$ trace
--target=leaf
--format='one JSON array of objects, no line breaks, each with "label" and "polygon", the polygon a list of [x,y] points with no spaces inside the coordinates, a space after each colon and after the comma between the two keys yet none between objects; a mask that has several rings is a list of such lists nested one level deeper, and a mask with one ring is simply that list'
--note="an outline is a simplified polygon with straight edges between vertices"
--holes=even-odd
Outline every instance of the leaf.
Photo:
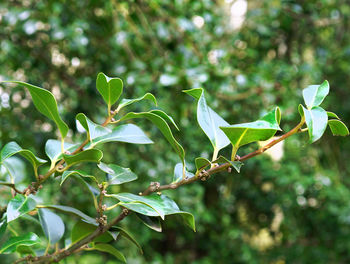
[{"label": "leaf", "polygon": [[[79,241],[95,231],[98,227],[98,225],[92,224],[87,223],[82,221],[78,221],[74,226],[71,232],[71,239],[72,243],[70,244],[73,244]],[[117,238],[117,236],[112,235],[110,231],[106,231],[108,232],[103,233],[94,239],[93,242],[96,242],[107,243]]]},{"label": "leaf", "polygon": [[202,157],[199,157],[195,159],[195,163],[197,171],[201,169],[203,169],[209,166],[210,164],[211,166],[211,162],[207,159]]},{"label": "leaf", "polygon": [[35,234],[31,232],[26,234],[25,235],[13,237],[8,240],[8,241],[4,243],[0,250],[0,254],[5,254],[12,253],[16,251],[16,247],[19,246],[23,245],[26,246],[31,246],[37,244],[41,242],[40,238]]},{"label": "leaf", "polygon": [[230,140],[233,146],[238,149],[239,147],[252,142],[258,141],[262,141],[266,140],[270,138],[275,134],[277,130],[281,130],[279,126],[281,115],[280,110],[277,106],[274,110],[268,113],[260,119],[256,121],[248,123],[237,124],[229,126],[224,127],[220,127]]},{"label": "leaf", "polygon": [[[62,158],[61,141],[50,139],[46,142],[45,147],[45,152],[51,161],[51,163],[55,163],[58,160]],[[64,149],[67,151],[72,152],[81,144],[73,144],[64,142]]]},{"label": "leaf", "polygon": [[101,170],[107,173],[107,181],[109,185],[116,185],[121,184],[127,182],[133,181],[137,179],[137,175],[134,173],[128,168],[124,168],[117,165],[111,164],[108,165],[104,163],[100,162],[98,166]]},{"label": "leaf", "polygon": [[119,78],[111,78],[107,76],[101,72],[102,73],[99,73],[97,77],[96,84],[97,89],[102,96],[108,107],[110,111],[111,104],[112,106],[119,98],[122,93],[123,89],[123,83],[121,79]]},{"label": "leaf", "polygon": [[65,138],[69,129],[67,125],[61,118],[58,112],[57,103],[52,93],[47,90],[27,83],[18,81],[8,81],[8,82],[17,84],[25,86],[29,91],[31,95],[34,104],[38,111],[44,115],[51,120],[55,122],[61,134],[62,138]]},{"label": "leaf", "polygon": [[85,162],[94,162],[99,163],[103,156],[103,152],[97,149],[88,149],[86,150],[85,150],[76,154],[72,155],[63,154],[63,157],[68,167],[69,166],[70,167],[75,164]]},{"label": "leaf", "polygon": [[[105,143],[110,142],[123,142],[137,144],[150,144],[155,143],[150,139],[149,139],[145,133],[137,126],[133,124],[124,124],[126,125],[122,125],[118,126],[112,130],[112,132],[103,136],[98,137],[92,140],[92,145],[96,145]],[[89,145],[86,146],[89,147]]]},{"label": "leaf", "polygon": [[214,111],[209,107],[207,105],[204,95],[204,90],[201,88],[194,88],[196,89],[187,90],[183,91],[198,100],[197,109],[197,120],[202,130],[206,134],[210,141],[214,149],[214,150],[218,151],[223,148],[227,146],[230,142],[227,137],[219,127],[225,127],[230,125]]},{"label": "leaf", "polygon": [[87,118],[85,114],[81,113],[80,113],[76,115],[76,120],[79,121],[79,122],[87,132],[88,138],[89,140],[111,133],[111,129],[104,127],[93,122],[88,118]]},{"label": "leaf", "polygon": [[94,176],[90,175],[89,175],[85,172],[81,170],[75,170],[73,171],[64,171],[61,177],[61,181],[60,185],[61,185],[65,182],[67,178],[73,175],[78,175],[85,178],[89,178],[93,180],[94,182],[98,183],[96,178]]},{"label": "leaf", "polygon": [[39,219],[44,232],[46,237],[49,241],[50,244],[55,244],[61,239],[64,234],[65,228],[64,224],[62,220],[59,216],[49,210],[50,209],[41,208],[38,211]]},{"label": "leaf", "polygon": [[33,166],[35,173],[37,172],[37,168],[41,165],[47,162],[46,161],[35,156],[31,151],[24,149],[23,149],[15,142],[13,141],[6,144],[1,151],[0,156],[0,163],[2,163],[8,158],[16,154],[20,155],[29,161]]},{"label": "leaf", "polygon": [[6,215],[5,213],[0,221],[0,239],[1,239],[6,230],[7,226],[7,220]]},{"label": "leaf", "polygon": [[136,212],[136,216],[148,227],[156,231],[157,232],[162,232],[162,229],[161,224],[159,218],[160,217],[152,217],[137,213]]},{"label": "leaf", "polygon": [[311,85],[304,89],[303,90],[303,97],[306,105],[309,110],[314,107],[320,105],[328,94],[329,92],[329,85],[328,81],[324,81],[321,85]]},{"label": "leaf", "polygon": [[183,147],[178,143],[174,137],[170,128],[166,121],[160,116],[158,114],[150,112],[142,112],[140,113],[130,112],[121,118],[120,121],[122,121],[137,118],[145,118],[149,120],[155,125],[156,125],[165,137],[176,152],[184,164],[184,161],[185,153]]},{"label": "leaf", "polygon": [[138,102],[142,100],[147,99],[151,101],[157,106],[157,102],[156,99],[153,94],[149,93],[147,93],[143,96],[135,99],[122,99],[119,105],[118,104],[117,112],[118,112],[123,108],[136,102]]},{"label": "leaf", "polygon": [[123,254],[118,250],[113,247],[113,246],[109,244],[99,243],[100,244],[96,244],[91,248],[99,251],[108,253],[114,256],[119,260],[124,263],[127,263],[125,258]]},{"label": "leaf", "polygon": [[160,216],[163,220],[166,215],[178,214],[182,216],[186,224],[188,224],[195,231],[194,219],[193,215],[189,213],[180,210],[175,202],[168,197],[163,195],[152,194],[148,196],[142,196],[136,195],[129,193],[121,193],[117,194],[111,194],[106,196],[111,197],[118,199],[121,202],[120,205],[127,208],[132,211],[149,216]]},{"label": "leaf", "polygon": [[151,110],[150,112],[159,116],[165,120],[167,122],[173,124],[175,128],[179,131],[180,130],[172,117],[167,114],[163,111],[156,109],[155,110]]},{"label": "leaf", "polygon": [[35,209],[36,205],[36,202],[32,198],[25,196],[21,194],[17,194],[14,198],[12,198],[8,204],[6,213],[7,215],[7,221],[8,223]]},{"label": "leaf", "polygon": [[309,140],[310,144],[318,140],[323,134],[327,126],[328,118],[326,111],[320,107],[316,106],[310,109],[307,109],[301,105],[299,105],[299,111],[300,115],[305,117],[305,121],[308,128]]},{"label": "leaf", "polygon": [[347,127],[342,121],[338,120],[330,120],[329,119],[328,124],[331,130],[333,135],[336,136],[345,136],[349,135],[349,131]]},{"label": "leaf", "polygon": [[[181,181],[183,178],[183,170],[184,172],[183,164],[181,163],[177,163],[174,168],[174,175],[172,183],[175,183]],[[187,171],[185,167],[185,177],[187,178],[191,178],[195,175],[192,173]]]},{"label": "leaf", "polygon": [[241,168],[244,164],[242,162],[238,161],[231,161],[228,159],[222,156],[219,157],[219,158],[212,162],[213,163],[230,163],[233,168],[239,173]]},{"label": "leaf", "polygon": [[143,253],[143,251],[141,246],[136,240],[129,232],[122,228],[118,226],[113,226],[113,230],[118,230],[120,234],[121,235],[127,239],[131,242],[138,247],[142,255]]},{"label": "leaf", "polygon": [[327,111],[327,116],[330,118],[335,118],[340,120],[340,118],[338,117],[339,116],[334,113],[329,111]]},{"label": "leaf", "polygon": [[78,209],[67,206],[59,205],[37,205],[37,208],[45,208],[54,209],[65,213],[72,214],[87,222],[92,224],[96,224],[96,220],[93,218],[87,215],[79,210]]}]

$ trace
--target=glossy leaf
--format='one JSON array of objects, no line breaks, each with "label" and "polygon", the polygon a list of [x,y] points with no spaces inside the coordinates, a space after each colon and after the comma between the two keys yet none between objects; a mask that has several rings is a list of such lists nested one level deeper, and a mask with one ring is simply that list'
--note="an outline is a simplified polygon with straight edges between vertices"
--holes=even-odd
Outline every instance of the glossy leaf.
[{"label": "glossy leaf", "polygon": [[121,184],[127,182],[133,181],[137,179],[137,175],[134,173],[128,168],[124,168],[117,165],[111,164],[108,165],[104,163],[100,162],[98,165],[99,168],[106,173],[107,173],[107,181],[109,185],[116,185]]},{"label": "glossy leaf", "polygon": [[232,161],[222,156],[219,157],[219,158],[212,162],[213,163],[230,163],[233,168],[239,173],[240,173],[240,170],[243,165],[243,163],[239,161]]},{"label": "glossy leaf", "polygon": [[103,156],[103,152],[97,149],[87,149],[87,150],[80,152],[74,155],[71,155],[63,154],[63,157],[66,163],[69,167],[75,164],[85,162],[94,162],[99,163]]},{"label": "glossy leaf", "polygon": [[342,121],[338,120],[330,120],[329,119],[328,124],[331,130],[333,135],[336,136],[345,136],[349,135],[349,131],[347,127]]},{"label": "glossy leaf", "polygon": [[[181,181],[183,178],[183,170],[184,172],[183,164],[181,163],[177,163],[174,168],[174,174],[172,183],[175,183]],[[185,177],[187,178],[191,178],[195,175],[193,173],[189,172],[185,169]]]},{"label": "glossy leaf", "polygon": [[137,246],[141,253],[142,255],[143,253],[143,251],[141,246],[136,240],[129,232],[122,228],[118,226],[113,226],[113,229],[111,230],[117,230],[121,236],[125,237],[127,239],[135,245]]},{"label": "glossy leaf", "polygon": [[91,175],[90,175],[85,172],[81,170],[76,170],[72,171],[64,171],[61,177],[61,181],[60,185],[62,185],[67,179],[69,177],[73,175],[77,175],[85,178],[89,178],[95,182],[97,183],[97,181],[95,177]]},{"label": "glossy leaf", "polygon": [[328,118],[326,111],[320,107],[316,106],[310,109],[307,109],[301,105],[299,105],[299,111],[300,115],[305,117],[305,122],[308,128],[309,140],[310,144],[318,140],[323,134],[327,126]]},{"label": "glossy leaf", "polygon": [[155,125],[158,127],[158,128],[162,133],[179,156],[183,163],[184,163],[184,161],[185,153],[183,147],[178,143],[174,137],[170,128],[166,121],[160,116],[158,114],[150,112],[145,112],[137,113],[131,112],[127,114],[119,120],[122,121],[137,118],[145,118],[149,120]]},{"label": "glossy leaf", "polygon": [[[61,141],[56,140],[52,139],[50,139],[46,142],[45,147],[45,152],[51,161],[51,163],[55,163],[58,160],[62,158]],[[73,144],[64,142],[64,149],[67,151],[72,152],[80,145],[78,144]]]},{"label": "glossy leaf", "polygon": [[195,159],[195,163],[197,171],[201,169],[203,169],[211,165],[211,163],[208,159],[201,157],[199,157]]},{"label": "glossy leaf", "polygon": [[[97,225],[91,224],[82,221],[78,221],[73,227],[71,233],[71,238],[72,244],[73,244],[79,241],[95,231],[98,227]],[[96,242],[107,243],[117,238],[117,235],[112,235],[110,231],[103,233],[94,239],[93,242]]]},{"label": "glossy leaf", "polygon": [[338,117],[339,116],[334,113],[329,111],[327,111],[327,114],[328,118],[335,118],[340,120],[340,118]]},{"label": "glossy leaf", "polygon": [[43,164],[46,163],[46,160],[41,159],[35,156],[31,151],[24,149],[23,149],[15,142],[13,141],[6,144],[1,151],[0,156],[0,163],[4,162],[6,159],[16,154],[20,155],[26,159],[33,165],[35,172],[36,172],[38,167]]},{"label": "glossy leaf", "polygon": [[87,222],[92,224],[96,224],[96,220],[93,218],[87,215],[79,210],[78,209],[67,206],[59,205],[39,205],[36,207],[41,208],[45,208],[54,209],[60,211],[64,213],[72,214]]},{"label": "glossy leaf", "polygon": [[119,78],[111,78],[107,76],[101,72],[102,73],[99,73],[97,77],[96,84],[97,89],[102,96],[104,100],[109,107],[115,103],[119,98],[122,93],[123,89],[123,83],[121,79]]},{"label": "glossy leaf", "polygon": [[87,118],[85,114],[81,113],[80,113],[76,115],[76,119],[83,127],[86,131],[88,136],[88,139],[91,140],[98,137],[103,136],[112,132],[111,129],[104,127],[93,122],[88,118]]},{"label": "glossy leaf", "polygon": [[157,107],[157,103],[156,99],[153,94],[149,93],[147,93],[143,96],[138,98],[132,99],[122,99],[119,105],[118,104],[117,112],[118,112],[123,108],[134,103],[141,101],[146,99],[152,101]]},{"label": "glossy leaf", "polygon": [[7,222],[13,221],[14,220],[23,215],[35,209],[36,205],[36,202],[32,198],[25,196],[21,194],[17,194],[14,198],[12,198],[8,204],[6,213],[7,215]]},{"label": "glossy leaf", "polygon": [[16,83],[25,86],[29,91],[31,95],[34,104],[38,111],[44,115],[48,118],[55,122],[61,134],[62,138],[65,138],[67,134],[69,129],[67,125],[61,118],[58,112],[57,103],[52,93],[47,90],[27,83],[18,81],[11,81],[11,83]]},{"label": "glossy leaf", "polygon": [[314,107],[320,105],[328,94],[329,92],[329,85],[328,81],[324,81],[321,85],[311,85],[304,89],[303,90],[303,95],[304,101],[306,105],[309,110]]},{"label": "glossy leaf", "polygon": [[262,141],[266,140],[270,138],[275,134],[277,130],[281,130],[279,126],[281,115],[280,110],[277,106],[274,110],[268,113],[260,119],[254,122],[238,124],[233,125],[224,127],[220,127],[230,140],[232,145],[236,148],[252,142],[258,141]]},{"label": "glossy leaf", "polygon": [[157,232],[162,232],[162,229],[159,217],[152,217],[141,214],[136,213],[137,217],[148,227],[156,231]]},{"label": "glossy leaf", "polygon": [[48,240],[50,244],[54,244],[58,242],[62,237],[64,235],[65,227],[63,222],[61,218],[56,214],[45,208],[40,208],[38,211],[39,219],[44,232],[46,237]]},{"label": "glossy leaf", "polygon": [[207,105],[204,95],[204,90],[201,88],[194,88],[196,89],[187,90],[183,91],[198,100],[197,109],[197,120],[201,128],[209,139],[214,149],[214,150],[218,151],[223,148],[227,146],[230,142],[227,137],[219,127],[225,127],[230,125]]},{"label": "glossy leaf", "polygon": [[14,156],[8,158],[1,163],[0,164],[0,172],[1,170],[1,166],[5,167],[7,174],[5,171],[4,176],[7,176],[5,181],[17,184],[21,182],[26,178],[27,174],[26,165],[24,161],[21,158]]},{"label": "glossy leaf", "polygon": [[91,248],[99,251],[108,253],[114,256],[120,261],[124,263],[126,263],[126,260],[124,256],[120,251],[116,249],[111,245],[110,244],[98,243],[100,244],[96,244]]},{"label": "glossy leaf", "polygon": [[35,234],[31,232],[24,235],[14,237],[10,238],[7,242],[4,243],[0,249],[0,254],[6,254],[15,252],[17,247],[22,245],[27,246],[32,246],[41,242],[40,238]]},{"label": "glossy leaf", "polygon": [[164,111],[156,109],[155,110],[151,110],[150,112],[159,116],[164,119],[167,123],[171,123],[178,131],[179,129],[173,118],[164,112]]},{"label": "glossy leaf", "polygon": [[6,215],[5,213],[0,221],[0,239],[1,239],[6,230],[7,226],[7,220]]},{"label": "glossy leaf", "polygon": [[149,139],[145,133],[137,126],[133,124],[124,124],[126,125],[122,125],[118,126],[112,130],[112,132],[103,136],[98,137],[92,140],[92,144],[95,145],[101,144],[109,142],[123,142],[135,144],[150,144],[155,143],[150,139]]}]

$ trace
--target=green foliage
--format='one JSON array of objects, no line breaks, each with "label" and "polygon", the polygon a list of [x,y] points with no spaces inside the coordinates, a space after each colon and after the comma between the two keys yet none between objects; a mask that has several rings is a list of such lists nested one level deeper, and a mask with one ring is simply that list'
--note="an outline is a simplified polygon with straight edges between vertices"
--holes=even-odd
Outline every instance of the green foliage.
[{"label": "green foliage", "polygon": [[56,214],[45,208],[40,208],[39,207],[38,212],[40,223],[43,229],[44,233],[50,244],[55,244],[61,239],[64,234],[65,228],[64,224],[61,218]]}]

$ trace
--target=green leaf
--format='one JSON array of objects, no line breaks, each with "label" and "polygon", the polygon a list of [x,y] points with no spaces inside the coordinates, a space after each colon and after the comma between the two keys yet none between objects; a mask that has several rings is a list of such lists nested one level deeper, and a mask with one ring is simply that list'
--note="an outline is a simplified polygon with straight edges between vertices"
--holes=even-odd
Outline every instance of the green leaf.
[{"label": "green leaf", "polygon": [[7,170],[7,174],[5,171],[4,176],[6,176],[7,182],[9,182],[17,184],[22,182],[27,175],[26,165],[24,161],[18,157],[14,156],[8,158],[1,163],[0,164],[0,171],[2,165]]},{"label": "green leaf", "polygon": [[178,207],[176,203],[167,196],[163,195],[152,194],[148,196],[142,196],[136,195],[129,193],[121,193],[117,194],[111,194],[106,196],[111,197],[118,199],[120,201],[120,205],[138,213],[149,216],[160,216],[163,220],[166,215],[178,214],[182,216],[186,224],[188,224],[195,231],[194,219],[193,215],[189,213],[181,211]]},{"label": "green leaf", "polygon": [[138,247],[142,255],[143,253],[143,251],[141,246],[137,241],[129,232],[122,228],[118,226],[113,226],[113,230],[118,230],[120,235],[121,235],[127,239],[131,242]]},{"label": "green leaf", "polygon": [[162,232],[162,229],[159,217],[152,217],[137,213],[136,212],[136,216],[148,227],[156,231],[157,232]]},{"label": "green leaf", "polygon": [[72,171],[64,171],[61,178],[61,182],[60,185],[61,185],[65,182],[67,178],[73,175],[77,175],[85,178],[89,178],[93,180],[93,181],[97,183],[97,179],[93,176],[88,174],[85,172],[81,170],[76,170]]},{"label": "green leaf", "polygon": [[76,115],[76,120],[79,121],[79,122],[87,132],[88,138],[88,140],[91,140],[98,137],[103,136],[112,132],[111,129],[104,127],[93,122],[88,118],[87,118],[85,114],[81,113],[80,113]]},{"label": "green leaf", "polygon": [[224,127],[220,127],[230,140],[233,146],[238,149],[239,147],[252,142],[258,141],[262,141],[266,140],[270,138],[275,134],[277,130],[281,130],[279,126],[281,115],[280,110],[277,106],[274,110],[268,113],[260,119],[256,121],[248,123],[237,124],[229,126]]},{"label": "green leaf", "polygon": [[303,97],[306,105],[309,110],[314,107],[320,105],[328,94],[329,92],[329,85],[328,81],[324,81],[321,85],[311,85],[304,89],[303,90]]},{"label": "green leaf", "polygon": [[6,214],[7,212],[7,222],[8,222],[12,221],[21,216],[33,210],[36,206],[36,202],[32,198],[25,196],[21,194],[17,194],[14,198],[12,198],[8,204]]},{"label": "green leaf", "polygon": [[74,155],[71,155],[63,154],[63,157],[66,163],[69,167],[75,164],[85,162],[94,162],[99,163],[103,156],[103,152],[97,149],[87,149],[87,150],[80,152]]},{"label": "green leaf", "polygon": [[38,211],[39,219],[44,232],[46,237],[49,241],[50,244],[54,244],[58,242],[62,237],[64,235],[65,227],[63,222],[61,218],[56,214],[52,212],[49,209],[41,208]]},{"label": "green leaf", "polygon": [[[51,161],[51,163],[55,163],[58,160],[62,158],[61,141],[50,139],[46,142],[45,147],[45,152]],[[67,151],[72,152],[81,144],[73,144],[64,142],[64,149]]]},{"label": "green leaf", "polygon": [[119,105],[118,104],[117,112],[118,112],[123,108],[127,106],[136,102],[138,102],[145,99],[152,101],[157,107],[157,103],[156,99],[153,94],[149,93],[147,93],[143,96],[135,99],[122,99]]},{"label": "green leaf", "polygon": [[8,241],[4,243],[0,250],[0,254],[7,254],[12,253],[16,251],[17,246],[32,246],[41,242],[40,238],[35,234],[31,232],[26,234],[25,235],[13,237],[8,240]]},{"label": "green leaf", "polygon": [[[150,144],[155,143],[150,139],[149,139],[145,133],[137,126],[133,124],[124,124],[126,125],[122,125],[118,126],[112,130],[112,132],[103,136],[98,137],[92,140],[92,145],[96,145],[105,143],[110,142],[123,142],[135,144]],[[89,147],[89,145],[86,146]]]},{"label": "green leaf", "polygon": [[334,113],[329,111],[327,111],[327,116],[330,118],[335,118],[340,120],[340,118],[338,117],[339,116]]},{"label": "green leaf", "polygon": [[307,109],[301,105],[299,105],[299,111],[300,115],[305,117],[305,121],[308,128],[309,140],[310,144],[318,140],[323,134],[324,133],[327,126],[328,118],[326,111],[320,107],[316,106],[311,108],[312,109]]},{"label": "green leaf", "polygon": [[112,245],[103,243],[99,243],[101,244],[96,244],[91,248],[99,251],[108,253],[114,256],[120,261],[124,263],[127,263],[125,258],[123,254],[118,250],[113,247]]},{"label": "green leaf", "polygon": [[172,117],[167,114],[164,111],[157,109],[153,110],[150,111],[150,112],[159,116],[165,120],[167,122],[173,124],[175,128],[179,131],[180,130]]},{"label": "green leaf", "polygon": [[[71,232],[71,238],[72,244],[73,244],[79,241],[95,231],[98,227],[98,225],[92,224],[87,223],[82,221],[78,221],[74,226]],[[116,239],[118,234],[117,235],[113,234],[109,231],[103,233],[94,239],[93,242],[96,242],[107,243],[111,241]]]},{"label": "green leaf", "polygon": [[33,166],[35,173],[37,173],[37,168],[41,165],[47,162],[46,161],[35,156],[31,151],[24,149],[23,149],[15,142],[13,141],[6,144],[1,151],[0,156],[0,163],[2,163],[8,158],[16,154],[20,155],[29,161]]},{"label": "green leaf", "polygon": [[345,136],[349,135],[349,131],[347,127],[342,121],[338,120],[330,120],[329,119],[328,124],[331,130],[333,135],[336,136]]},{"label": "green leaf", "polygon": [[211,166],[211,162],[207,159],[202,157],[199,157],[195,159],[195,163],[197,171],[205,168],[209,166],[210,164]]},{"label": "green leaf", "polygon": [[[183,174],[184,168],[182,163],[177,163],[174,168],[174,175],[172,183],[175,183],[181,181],[183,178]],[[192,173],[187,171],[185,167],[185,177],[187,178],[191,178],[195,175]]]},{"label": "green leaf", "polygon": [[197,109],[197,120],[202,130],[206,134],[210,141],[214,149],[214,150],[218,151],[223,148],[227,146],[230,142],[227,137],[219,127],[225,127],[230,125],[214,111],[209,107],[207,105],[204,95],[204,90],[201,88],[194,88],[196,89],[187,90],[183,91],[198,100]]},{"label": "green leaf", "polygon": [[5,213],[0,221],[0,239],[1,239],[6,230],[7,226],[7,220],[6,215]]},{"label": "green leaf", "polygon": [[138,176],[134,173],[128,168],[124,168],[117,165],[111,164],[108,165],[104,163],[100,162],[98,166],[101,170],[107,173],[107,181],[109,185],[116,185],[136,180]]},{"label": "green leaf", "polygon": [[11,83],[14,83],[25,86],[29,91],[31,95],[34,104],[38,111],[44,115],[48,118],[55,122],[61,134],[62,138],[65,138],[69,129],[67,125],[61,118],[58,112],[57,103],[52,93],[47,90],[27,83],[18,81],[7,81]]},{"label": "green leaf", "polygon": [[158,127],[158,128],[162,133],[179,156],[183,163],[184,163],[185,152],[184,151],[183,147],[178,143],[174,137],[170,128],[166,121],[160,116],[156,113],[151,112],[145,112],[137,113],[131,112],[122,117],[120,120],[121,121],[137,118],[145,118],[149,120],[155,125]]},{"label": "green leaf", "polygon": [[102,96],[108,107],[110,111],[111,104],[112,106],[119,98],[122,93],[123,89],[123,83],[121,79],[119,78],[111,78],[107,76],[101,72],[102,73],[99,73],[97,77],[96,84],[97,89]]},{"label": "green leaf", "polygon": [[37,205],[37,208],[45,208],[54,209],[60,211],[64,213],[72,214],[87,222],[91,224],[96,224],[96,220],[93,218],[87,215],[79,210],[78,209],[67,206],[57,205]]},{"label": "green leaf", "polygon": [[212,162],[213,163],[230,163],[233,168],[239,173],[241,168],[244,164],[242,162],[238,161],[231,161],[228,159],[222,156],[219,157],[219,158]]}]

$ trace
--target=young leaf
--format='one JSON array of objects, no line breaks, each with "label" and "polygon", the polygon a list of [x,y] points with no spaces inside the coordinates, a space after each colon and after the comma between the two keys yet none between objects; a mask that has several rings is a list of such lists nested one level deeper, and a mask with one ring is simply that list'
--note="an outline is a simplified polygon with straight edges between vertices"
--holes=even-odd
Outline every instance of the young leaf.
[{"label": "young leaf", "polygon": [[202,157],[199,157],[195,159],[195,163],[197,171],[201,169],[203,169],[209,166],[210,164],[211,166],[211,162],[207,159]]},{"label": "young leaf", "polygon": [[57,205],[37,205],[37,208],[45,208],[54,209],[65,213],[72,214],[87,222],[91,224],[96,224],[96,220],[93,218],[87,215],[79,210],[78,209],[67,206]]},{"label": "young leaf", "polygon": [[[50,139],[46,142],[45,147],[45,152],[51,161],[51,163],[55,163],[58,160],[62,158],[61,141]],[[64,142],[64,149],[67,151],[71,152],[75,150],[80,144],[74,144]]]},{"label": "young leaf", "polygon": [[[183,178],[183,170],[184,172],[183,164],[181,163],[177,163],[174,168],[174,175],[172,183],[175,183],[181,181]],[[191,178],[195,175],[192,173],[187,171],[185,167],[185,177],[187,178]]]},{"label": "young leaf", "polygon": [[123,254],[118,250],[113,247],[113,246],[109,244],[99,243],[100,244],[96,244],[91,248],[99,251],[108,253],[114,256],[120,261],[124,263],[127,263],[125,258]]},{"label": "young leaf", "polygon": [[197,111],[197,120],[201,128],[210,140],[214,150],[218,152],[221,149],[227,146],[230,142],[226,135],[220,129],[220,127],[225,127],[230,125],[214,111],[209,107],[207,105],[204,95],[204,90],[201,88],[194,88],[196,89],[187,90],[183,91],[198,100]]},{"label": "young leaf", "polygon": [[31,232],[24,235],[14,237],[10,238],[7,242],[6,241],[0,249],[0,254],[7,254],[12,253],[16,251],[17,246],[23,245],[27,246],[31,246],[37,244],[41,242],[40,238],[35,234]]},{"label": "young leaf", "polygon": [[320,105],[328,94],[329,92],[329,85],[328,81],[324,81],[321,85],[311,85],[304,89],[303,90],[303,95],[304,101],[306,105],[309,110],[314,107]]},{"label": "young leaf", "polygon": [[61,181],[60,185],[61,185],[65,182],[67,178],[73,175],[78,175],[85,178],[89,178],[93,180],[93,181],[97,183],[97,179],[94,176],[90,175],[89,175],[85,172],[81,170],[75,170],[73,171],[64,171],[61,178]]},{"label": "young leaf", "polygon": [[349,131],[347,127],[342,121],[338,120],[330,120],[329,119],[328,124],[331,130],[333,135],[336,136],[345,136],[349,135]]},{"label": "young leaf", "polygon": [[90,140],[91,140],[98,137],[103,136],[112,132],[111,129],[104,127],[93,122],[88,118],[87,118],[85,114],[81,113],[80,113],[76,115],[76,119],[83,127],[87,132],[88,138]]},{"label": "young leaf", "polygon": [[67,125],[61,118],[58,112],[57,103],[52,93],[47,90],[27,83],[18,81],[8,81],[11,83],[16,83],[25,86],[29,91],[31,95],[34,104],[38,111],[44,115],[48,118],[55,122],[61,134],[62,138],[65,138],[69,129]]},{"label": "young leaf", "polygon": [[37,172],[37,168],[41,165],[47,162],[46,161],[35,156],[31,151],[24,149],[23,149],[15,142],[13,141],[6,144],[1,151],[0,156],[0,163],[2,163],[8,158],[16,154],[20,155],[26,159],[33,165],[34,171],[36,174]]},{"label": "young leaf", "polygon": [[127,239],[131,242],[138,247],[142,255],[143,253],[143,251],[141,246],[136,240],[129,232],[122,228],[118,226],[113,226],[113,229],[111,230],[118,230],[119,234],[126,238]]},{"label": "young leaf", "polygon": [[137,175],[134,173],[128,168],[124,168],[117,165],[111,164],[108,165],[101,162],[98,165],[99,168],[106,173],[107,173],[107,181],[109,185],[116,185],[132,181],[137,179]]},{"label": "young leaf", "polygon": [[279,126],[281,115],[280,110],[277,106],[274,110],[268,113],[260,119],[254,122],[238,124],[233,125],[224,127],[220,127],[224,132],[230,140],[232,145],[236,148],[252,142],[266,140],[270,138],[275,134],[277,130],[281,130]]},{"label": "young leaf", "polygon": [[166,121],[160,116],[156,113],[152,113],[152,111],[148,112],[144,112],[138,113],[130,112],[121,118],[120,121],[122,121],[137,118],[146,118],[152,122],[154,124],[155,124],[165,137],[181,159],[182,163],[184,163],[185,152],[184,151],[183,147],[178,143],[174,137],[170,128]]},{"label": "young leaf", "polygon": [[14,198],[12,198],[8,204],[6,213],[7,215],[7,222],[13,221],[14,220],[19,217],[35,209],[36,205],[36,202],[32,198],[25,196],[21,194],[17,194]]},{"label": "young leaf", "polygon": [[138,102],[142,100],[147,99],[151,101],[157,106],[157,102],[156,99],[153,94],[149,93],[147,93],[143,96],[135,99],[122,99],[120,103],[117,108],[117,112],[118,112],[123,108],[127,106],[136,102]]},{"label": "young leaf", "polygon": [[[93,232],[98,228],[98,226],[94,224],[90,224],[82,221],[78,221],[74,226],[71,232],[71,238],[72,244],[73,244],[79,241]],[[117,238],[118,234],[117,235],[111,234],[113,233],[109,231],[104,233],[103,233],[94,239],[93,242],[96,242],[107,243]]]},{"label": "young leaf", "polygon": [[305,121],[308,128],[309,140],[310,144],[318,140],[323,134],[327,126],[328,118],[326,111],[320,107],[316,106],[311,108],[312,109],[307,109],[301,105],[299,105],[299,111],[300,115],[305,117]]},{"label": "young leaf", "polygon": [[49,210],[50,209],[41,208],[38,211],[39,219],[44,232],[46,237],[48,240],[50,244],[54,244],[58,242],[62,237],[64,234],[65,228],[64,224],[62,220],[59,216]]},{"label": "young leaf", "polygon": [[156,231],[157,232],[162,232],[162,229],[159,217],[152,217],[137,213],[136,212],[136,216],[148,227]]},{"label": "young leaf", "polygon": [[[122,142],[136,144],[150,144],[155,143],[150,139],[149,139],[145,133],[137,126],[133,124],[126,124],[124,125],[120,125],[113,129],[111,133],[98,137],[92,140],[92,145],[96,145],[105,143],[110,142]],[[91,145],[87,145],[88,148]]]},{"label": "young leaf", "polygon": [[240,169],[243,165],[243,163],[239,161],[231,161],[222,156],[219,157],[219,158],[212,162],[213,163],[230,163],[233,168],[239,173],[240,173]]},{"label": "young leaf", "polygon": [[63,157],[66,163],[69,167],[75,164],[85,162],[94,162],[99,163],[103,156],[103,152],[97,149],[87,149],[87,150],[80,152],[74,155],[71,155],[63,154]]},{"label": "young leaf", "polygon": [[339,120],[341,119],[338,117],[339,116],[334,113],[329,111],[327,111],[327,116],[330,118],[335,118]]},{"label": "young leaf", "polygon": [[110,110],[111,106],[112,105],[117,101],[122,93],[123,89],[123,83],[121,79],[117,78],[111,78],[107,76],[101,72],[102,73],[99,73],[97,77],[96,84],[97,89],[102,96],[104,100],[108,106],[108,110]]}]

